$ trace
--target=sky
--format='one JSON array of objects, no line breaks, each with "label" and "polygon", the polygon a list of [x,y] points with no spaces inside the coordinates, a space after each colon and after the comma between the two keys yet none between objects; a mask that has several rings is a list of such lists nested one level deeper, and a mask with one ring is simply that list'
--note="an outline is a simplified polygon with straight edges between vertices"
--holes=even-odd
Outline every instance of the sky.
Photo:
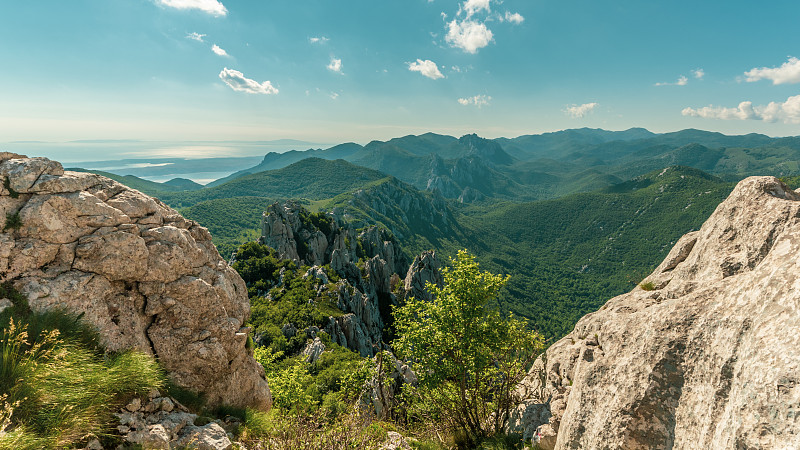
[{"label": "sky", "polygon": [[[76,141],[159,141],[162,156],[174,155],[164,148],[180,148],[184,155],[197,142],[229,154],[264,154],[258,146],[220,145],[230,141],[265,141],[292,139],[310,143],[366,142],[428,132],[458,136],[473,132],[490,139],[585,127],[619,130],[641,126],[657,133],[695,128],[734,134],[761,133],[773,136],[800,135],[800,35],[797,31],[800,2],[785,0],[762,3],[749,1],[535,0],[39,0],[0,2],[0,150],[34,145],[30,141],[58,143],[65,159],[75,158]],[[112,144],[94,159],[131,156]]]}]

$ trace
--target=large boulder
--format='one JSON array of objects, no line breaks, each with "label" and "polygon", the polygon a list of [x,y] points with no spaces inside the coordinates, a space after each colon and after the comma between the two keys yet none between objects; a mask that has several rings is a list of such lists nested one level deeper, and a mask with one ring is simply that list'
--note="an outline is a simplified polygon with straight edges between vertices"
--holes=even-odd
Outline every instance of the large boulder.
[{"label": "large boulder", "polygon": [[237,273],[220,257],[207,230],[194,222],[187,220],[159,201],[104,177],[89,173],[65,172],[59,163],[45,158],[30,158],[8,153],[0,153],[0,252],[0,282],[10,282],[27,297],[34,311],[62,307],[77,313],[96,326],[109,350],[135,349],[154,355],[178,385],[204,393],[210,403],[267,409],[272,401],[263,370],[246,349],[249,303],[246,286]]},{"label": "large boulder", "polygon": [[582,318],[571,333],[551,346],[534,367],[518,392],[527,400],[516,410],[510,428],[523,431],[545,449],[610,448],[651,449],[684,448],[800,448],[800,423],[797,419],[800,400],[800,257],[800,196],[773,177],[751,177],[740,182],[726,201],[722,202],[701,229],[681,238],[661,265],[635,290],[612,299],[598,311]]}]

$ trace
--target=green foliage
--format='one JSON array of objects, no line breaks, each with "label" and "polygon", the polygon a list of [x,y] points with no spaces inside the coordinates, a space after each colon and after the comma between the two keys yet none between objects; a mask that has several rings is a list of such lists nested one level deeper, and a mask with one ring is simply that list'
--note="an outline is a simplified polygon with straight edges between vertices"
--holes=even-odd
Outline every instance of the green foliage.
[{"label": "green foliage", "polygon": [[308,364],[300,359],[296,359],[282,369],[280,369],[268,375],[268,379],[270,383],[270,388],[273,398],[273,405],[278,408],[296,414],[305,412],[309,412],[319,404],[312,394],[308,392],[314,381],[313,377],[308,373]]},{"label": "green foliage", "polygon": [[180,209],[180,213],[189,219],[197,221],[208,228],[213,237],[213,241],[222,256],[228,259],[233,252],[243,243],[256,240],[260,235],[262,214],[273,201],[269,198],[259,197],[237,197],[205,201]]},{"label": "green foliage", "polygon": [[6,220],[5,225],[3,229],[4,231],[8,229],[17,230],[22,227],[22,222],[19,211],[12,213],[6,213]]},{"label": "green foliage", "polygon": [[649,282],[644,282],[639,285],[642,290],[649,291],[655,290],[655,286],[653,282],[647,281]]},{"label": "green foliage", "polygon": [[3,185],[6,190],[8,191],[11,198],[16,199],[19,197],[19,193],[12,189],[10,185],[10,178],[6,177],[5,177],[3,181]]},{"label": "green foliage", "polygon": [[527,331],[525,322],[511,317],[502,317],[499,312],[488,307],[488,303],[498,295],[507,277],[480,271],[476,260],[464,250],[452,262],[453,268],[443,270],[445,285],[442,289],[429,284],[428,288],[436,298],[430,302],[408,298],[406,305],[395,310],[396,327],[399,337],[393,344],[403,357],[412,362],[419,379],[419,386],[410,390],[411,410],[424,419],[442,422],[452,430],[463,432],[470,443],[477,443],[484,437],[501,432],[511,410],[518,401],[513,394],[514,387],[525,374],[528,366],[544,346],[541,335]]},{"label": "green foliage", "polygon": [[363,418],[353,414],[342,415],[332,422],[326,417],[317,415],[288,414],[274,407],[268,414],[247,409],[245,422],[239,431],[238,440],[248,448],[321,450],[374,449],[380,448],[386,440],[387,432],[385,424],[364,422]]}]

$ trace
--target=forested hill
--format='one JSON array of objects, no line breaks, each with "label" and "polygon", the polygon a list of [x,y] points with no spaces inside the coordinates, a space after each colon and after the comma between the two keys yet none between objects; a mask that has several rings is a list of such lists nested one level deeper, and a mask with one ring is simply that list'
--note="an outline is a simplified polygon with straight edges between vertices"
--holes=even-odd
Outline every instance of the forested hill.
[{"label": "forested hill", "polygon": [[166,192],[160,196],[162,200],[174,207],[182,207],[191,206],[203,201],[218,199],[250,196],[272,198],[303,198],[318,200],[329,198],[358,188],[366,184],[387,178],[383,173],[349,163],[343,160],[330,161],[317,158],[309,158],[279,170],[256,173],[237,178],[221,185],[196,191],[171,194]]}]

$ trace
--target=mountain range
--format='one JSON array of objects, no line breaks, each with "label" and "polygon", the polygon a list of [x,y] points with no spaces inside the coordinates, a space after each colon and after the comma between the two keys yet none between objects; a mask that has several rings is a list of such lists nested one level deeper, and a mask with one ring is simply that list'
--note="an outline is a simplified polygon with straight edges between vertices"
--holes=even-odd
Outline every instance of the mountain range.
[{"label": "mountain range", "polygon": [[755,134],[732,136],[697,130],[658,134],[639,128],[620,131],[581,129],[512,138],[485,139],[473,134],[458,138],[429,133],[364,144],[345,143],[330,148],[267,154],[260,164],[199,188],[190,185],[191,190],[177,191],[173,183],[150,193],[209,228],[222,255],[230,255],[240,244],[257,238],[262,213],[273,201],[295,199],[312,211],[336,211],[361,226],[379,224],[393,233],[409,257],[429,248],[448,256],[465,247],[490,270],[512,275],[499,307],[527,318],[550,338],[565,335],[582,315],[597,309],[608,298],[628,290],[650,272],[682,234],[698,228],[739,179],[751,175],[800,176],[800,137],[776,138]]}]

